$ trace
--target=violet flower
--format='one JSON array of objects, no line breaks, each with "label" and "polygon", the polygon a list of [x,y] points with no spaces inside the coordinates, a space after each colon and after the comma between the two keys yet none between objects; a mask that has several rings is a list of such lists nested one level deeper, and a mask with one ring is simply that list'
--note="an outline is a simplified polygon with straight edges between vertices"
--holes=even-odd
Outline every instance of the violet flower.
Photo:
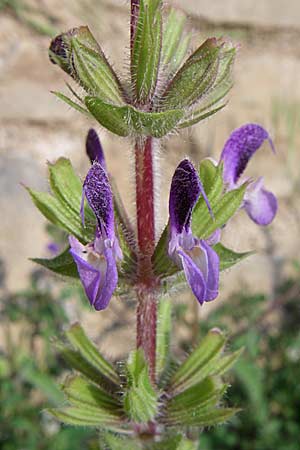
[{"label": "violet flower", "polygon": [[219,278],[219,258],[216,252],[209,246],[214,243],[209,240],[205,241],[194,237],[191,230],[191,219],[192,211],[201,193],[210,209],[207,199],[198,175],[194,167],[190,161],[185,158],[178,166],[174,174],[171,185],[169,204],[170,225],[169,256],[179,265],[183,268],[188,283],[197,299],[202,305],[204,301],[210,301],[216,298],[218,294]]},{"label": "violet flower", "polygon": [[118,279],[117,260],[122,258],[122,253],[114,229],[114,217],[112,192],[106,172],[99,162],[95,161],[90,169],[84,182],[83,188],[82,219],[84,220],[83,205],[85,197],[96,217],[97,223],[94,241],[87,245],[83,245],[73,236],[68,237],[71,247],[70,252],[76,264],[81,281],[91,305],[97,310],[101,310],[106,308],[117,285]]},{"label": "violet flower", "polygon": [[[273,151],[275,151],[271,138],[265,129],[259,125],[255,124],[247,124],[232,132],[223,149],[220,160],[224,162],[224,168],[223,177],[228,190],[235,189],[246,180],[239,180],[246,167],[249,161],[254,154],[262,145],[265,140],[268,140]],[[267,225],[271,223],[276,214],[278,206],[276,197],[270,192],[265,189],[263,183],[263,179],[261,176],[258,180],[250,182],[245,194],[243,206],[251,219],[258,225]]]},{"label": "violet flower", "polygon": [[99,139],[98,135],[92,127],[88,132],[86,140],[86,152],[92,164],[95,161],[99,162],[105,171],[106,169],[106,164],[103,149]]}]

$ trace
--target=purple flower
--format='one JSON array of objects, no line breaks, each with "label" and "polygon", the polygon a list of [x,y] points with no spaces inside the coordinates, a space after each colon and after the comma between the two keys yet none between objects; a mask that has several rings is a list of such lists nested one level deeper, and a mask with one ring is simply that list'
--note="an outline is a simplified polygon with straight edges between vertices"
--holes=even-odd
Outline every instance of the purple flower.
[{"label": "purple flower", "polygon": [[101,144],[98,135],[95,130],[91,128],[88,132],[86,140],[86,151],[89,158],[92,164],[95,161],[99,162],[102,167],[106,170],[106,164],[103,149]]},{"label": "purple flower", "polygon": [[209,208],[209,204],[197,173],[191,162],[185,159],[178,166],[174,174],[171,185],[169,204],[170,225],[169,256],[179,265],[183,268],[188,283],[197,299],[202,305],[204,301],[209,301],[214,299],[218,296],[219,276],[219,258],[217,254],[210,246],[211,242],[199,239],[193,236],[191,229],[191,217],[192,211],[201,193],[202,194]]},{"label": "purple flower", "polygon": [[[69,238],[71,248],[70,251],[77,266],[79,275],[87,296],[92,306],[97,310],[101,310],[106,308],[117,285],[118,279],[117,265],[116,261],[122,258],[122,253],[114,229],[114,217],[112,192],[107,175],[100,163],[96,161],[93,164],[88,173],[83,186],[83,205],[85,197],[96,217],[97,221],[97,226],[94,241],[87,245],[80,243],[75,237],[71,236]],[[84,209],[82,205],[82,218]]]},{"label": "purple flower", "polygon": [[[232,132],[224,147],[221,155],[221,159],[224,163],[224,171],[223,173],[224,181],[227,185],[228,190],[234,189],[244,182],[240,178],[246,167],[249,161],[254,154],[262,145],[266,139],[274,152],[274,147],[271,139],[265,129],[259,125],[255,124],[247,124]],[[250,182],[245,194],[243,206],[251,219],[258,225],[267,225],[271,223],[275,216],[277,211],[277,200],[274,194],[265,189],[263,183],[263,178],[259,178],[258,180]]]}]

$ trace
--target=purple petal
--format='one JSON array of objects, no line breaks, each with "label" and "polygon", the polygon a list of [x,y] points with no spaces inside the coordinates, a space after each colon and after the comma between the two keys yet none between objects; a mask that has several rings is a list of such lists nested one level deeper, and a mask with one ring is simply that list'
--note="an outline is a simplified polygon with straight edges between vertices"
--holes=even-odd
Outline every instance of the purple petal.
[{"label": "purple petal", "polygon": [[202,272],[189,255],[181,250],[179,250],[178,253],[181,258],[182,264],[184,271],[186,279],[193,293],[199,302],[203,304],[206,298],[206,284]]},{"label": "purple petal", "polygon": [[266,130],[258,124],[247,124],[232,132],[223,149],[221,156],[221,161],[224,161],[224,171],[223,176],[224,180],[229,186],[229,188],[233,188],[246,167],[249,161],[254,154],[262,145],[265,140],[268,140],[271,146],[272,150],[274,150],[273,144]]},{"label": "purple petal", "polygon": [[210,301],[214,299],[218,296],[219,282],[219,258],[217,254],[205,241],[198,241],[198,245],[194,246],[192,250],[187,253],[182,250],[178,250],[178,254],[181,258],[182,263],[186,278],[195,296],[201,304],[205,301]]},{"label": "purple petal", "polygon": [[83,189],[88,202],[98,221],[100,230],[105,232],[108,238],[113,239],[114,237],[114,226],[113,203],[112,193],[109,181],[106,173],[102,166],[97,162],[95,162],[90,169],[84,182]]},{"label": "purple petal", "polygon": [[102,310],[106,308],[110,300],[117,285],[118,281],[118,274],[116,262],[113,252],[112,248],[105,248],[104,253],[105,259],[106,257],[107,266],[104,283],[101,289],[98,293],[97,297],[94,303],[95,310]]},{"label": "purple petal", "polygon": [[99,162],[104,169],[106,170],[106,164],[103,149],[99,139],[98,135],[94,129],[90,129],[87,135],[86,142],[86,151],[92,164],[95,161]]},{"label": "purple petal", "polygon": [[170,225],[172,230],[176,231],[177,233],[181,233],[184,228],[188,231],[190,224],[192,211],[199,197],[200,193],[202,194],[211,212],[211,209],[207,198],[197,172],[192,164],[189,160],[185,159],[177,166],[172,179],[170,192],[169,205]]},{"label": "purple petal", "polygon": [[264,226],[269,225],[273,220],[276,214],[278,207],[277,199],[274,194],[266,190],[263,185],[263,180],[261,177],[258,181],[249,186],[246,192],[245,196],[244,207],[249,216],[256,224]]},{"label": "purple petal", "polygon": [[218,295],[219,283],[219,256],[206,242],[202,240],[200,244],[202,252],[206,257],[202,259],[203,265],[199,265],[200,269],[202,266],[203,273],[205,274],[206,284],[207,282],[206,290],[207,288],[206,297],[205,301],[210,301],[215,299]]},{"label": "purple petal", "polygon": [[76,238],[70,236],[69,240],[71,247],[70,252],[77,266],[78,272],[83,286],[90,303],[96,310],[102,310],[106,308],[117,285],[118,279],[117,267],[112,247],[107,245],[105,241],[102,240],[98,247],[103,247],[103,253],[101,254],[94,252],[81,244]]},{"label": "purple petal", "polygon": [[86,248],[75,238],[71,236],[69,240],[71,247],[70,252],[76,264],[80,278],[81,282],[83,286],[90,303],[93,307],[96,300],[100,285],[101,281],[101,272],[86,260]]}]

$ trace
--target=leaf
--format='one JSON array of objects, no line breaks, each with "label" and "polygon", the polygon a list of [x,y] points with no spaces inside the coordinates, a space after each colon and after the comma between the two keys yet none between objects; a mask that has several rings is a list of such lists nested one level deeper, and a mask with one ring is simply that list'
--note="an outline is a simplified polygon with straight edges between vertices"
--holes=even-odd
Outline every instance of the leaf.
[{"label": "leaf", "polygon": [[62,357],[67,363],[70,367],[82,374],[88,379],[101,386],[102,386],[103,379],[101,375],[97,369],[91,364],[77,351],[73,350],[66,346],[60,343],[56,342],[55,344],[58,350]]},{"label": "leaf", "polygon": [[78,111],[83,114],[87,115],[90,117],[89,111],[84,108],[62,93],[54,91],[51,92],[58,98],[63,101],[67,104],[72,108]]},{"label": "leaf", "polygon": [[[209,159],[205,159],[201,162],[199,172],[199,176],[202,182],[211,207],[214,211],[219,201],[222,196],[223,190],[223,164],[220,164],[216,167],[213,162]],[[192,214],[192,225],[195,230],[202,220],[207,219],[207,214],[211,219],[211,217],[208,211],[206,203],[203,197],[204,196],[200,196]]]},{"label": "leaf", "polygon": [[232,47],[232,43],[226,43],[222,49],[221,48],[219,63],[218,73],[213,86],[203,102],[201,104],[201,108],[197,108],[197,110],[193,113],[199,114],[204,111],[206,111],[215,105],[222,100],[223,100],[233,86],[232,75],[232,69],[234,61],[236,54],[236,48]]},{"label": "leaf", "polygon": [[218,243],[213,247],[219,256],[220,260],[220,270],[225,270],[229,268],[238,263],[249,256],[253,255],[256,252],[250,251],[241,253],[237,253],[232,250],[227,248],[220,243]]},{"label": "leaf", "polygon": [[115,435],[111,433],[106,432],[101,434],[101,441],[105,442],[106,445],[109,450],[141,450],[141,445],[140,447],[139,442],[127,437],[120,437]]},{"label": "leaf", "polygon": [[213,376],[220,376],[224,374],[226,372],[237,362],[244,350],[244,348],[242,348],[230,354],[226,355],[219,359],[219,361],[215,364],[213,372],[210,374]]},{"label": "leaf", "polygon": [[215,205],[211,205],[214,216],[213,220],[207,210],[200,213],[200,209],[195,208],[192,217],[192,227],[193,233],[202,239],[206,239],[216,230],[224,226],[240,207],[244,199],[245,191],[247,187],[247,183],[244,183],[241,187],[227,192]]},{"label": "leaf", "polygon": [[156,138],[160,138],[164,136],[174,129],[178,122],[182,119],[184,112],[178,109],[171,109],[167,111],[161,112],[145,112],[139,111],[129,106],[130,110],[130,115],[134,131],[137,135],[152,136]]},{"label": "leaf", "polygon": [[151,444],[151,448],[148,449],[150,450],[196,450],[195,444],[191,441],[187,439],[185,439],[182,435],[176,434],[178,435],[172,436],[160,442]]},{"label": "leaf", "polygon": [[83,26],[73,29],[54,38],[51,43],[49,53],[50,59],[53,63],[57,64],[76,81],[89,93],[97,96],[103,100],[117,104],[124,104],[122,87],[114,71],[110,65],[100,47],[87,26]]},{"label": "leaf", "polygon": [[131,420],[138,423],[144,423],[154,419],[158,408],[157,395],[151,384],[147,367],[142,350],[139,349],[130,353],[127,365],[128,379],[128,384],[124,399],[124,407],[127,414],[130,419]]},{"label": "leaf", "polygon": [[131,131],[129,115],[129,110],[127,106],[122,107],[113,105],[105,102],[101,98],[88,96],[85,99],[85,104],[89,111],[94,117],[102,126],[110,131],[115,134],[119,136],[125,137],[129,135]]},{"label": "leaf", "polygon": [[50,259],[42,258],[31,258],[31,262],[32,261],[48,269],[57,274],[74,278],[78,278],[78,274],[77,267],[69,251],[69,247],[67,247],[62,253],[55,257]]},{"label": "leaf", "polygon": [[[64,204],[64,207],[68,209],[77,218],[81,218],[80,214],[82,197],[82,182],[75,172],[69,159],[61,157],[53,164],[48,162],[49,179],[51,190],[55,197]],[[86,203],[84,212],[86,223],[85,229],[90,232],[92,240],[96,223],[95,217],[90,207]]]},{"label": "leaf", "polygon": [[139,7],[139,15],[133,44],[131,62],[131,68],[132,80],[135,87],[137,101],[143,104],[152,98],[156,88],[161,49],[162,31],[161,0],[140,0]]},{"label": "leaf", "polygon": [[167,410],[170,412],[182,411],[200,406],[202,402],[208,399],[217,392],[220,393],[221,388],[218,388],[218,383],[210,377],[208,377],[199,383],[187,389],[171,398],[167,403]]},{"label": "leaf", "polygon": [[164,109],[172,109],[189,107],[190,106],[204,96],[216,79],[219,61],[220,46],[215,38],[207,39],[193,54],[192,54],[181,68],[176,74],[163,95],[163,103]]},{"label": "leaf", "polygon": [[165,368],[168,361],[169,355],[170,338],[171,330],[171,322],[172,304],[170,298],[167,296],[165,296],[160,299],[159,304],[158,311],[156,347],[156,371],[159,376]]},{"label": "leaf", "polygon": [[83,357],[103,375],[113,382],[119,384],[119,379],[118,375],[114,369],[111,365],[100,353],[91,341],[86,335],[83,329],[80,324],[76,323],[66,332],[66,336],[69,341],[73,347],[81,353]]},{"label": "leaf", "polygon": [[188,114],[184,121],[179,123],[178,126],[179,129],[184,129],[182,128],[190,127],[198,123],[203,120],[204,120],[213,115],[224,108],[226,106],[226,102],[222,104],[217,107],[203,113],[204,112],[199,112],[195,111],[191,113],[193,114]]},{"label": "leaf", "polygon": [[73,405],[78,407],[86,405],[87,407],[91,406],[120,416],[121,410],[121,405],[117,402],[116,398],[113,397],[101,388],[96,386],[88,381],[84,378],[80,376],[74,376],[68,378],[62,387],[63,391],[67,397],[68,401]]},{"label": "leaf", "polygon": [[186,389],[195,383],[195,376],[196,378],[196,383],[201,381],[200,377],[203,379],[210,375],[210,370],[206,370],[211,368],[211,364],[218,358],[224,347],[226,340],[223,334],[217,329],[212,329],[204,338],[196,348],[180,366],[172,377],[170,385],[170,390],[173,391],[181,388],[181,390]]},{"label": "leaf", "polygon": [[35,191],[27,187],[26,188],[36,206],[40,211],[50,222],[66,231],[70,234],[77,237],[81,242],[86,243],[91,241],[92,237],[82,226],[80,215],[77,216],[74,212],[66,209],[64,204],[59,200],[51,195],[47,193]]},{"label": "leaf", "polygon": [[184,36],[183,34],[186,21],[186,16],[180,12],[174,9],[171,9],[169,14],[164,28],[162,44],[162,54],[161,58],[163,66],[167,66],[166,69],[169,74],[174,72],[178,69],[182,62],[187,52],[191,37],[190,34]]},{"label": "leaf", "polygon": [[215,408],[214,410],[210,410],[207,412],[202,412],[198,414],[197,413],[193,416],[184,416],[184,418],[178,417],[174,419],[170,419],[166,421],[166,424],[172,426],[180,426],[185,425],[197,427],[211,426],[226,422],[235,414],[241,410],[237,408]]},{"label": "leaf", "polygon": [[59,409],[51,409],[45,410],[50,414],[60,421],[66,424],[77,426],[85,426],[100,427],[110,429],[114,429],[122,425],[120,419],[109,413],[104,413],[101,411],[77,408],[78,407],[67,407]]},{"label": "leaf", "polygon": [[169,258],[168,253],[169,231],[169,224],[167,224],[163,231],[159,240],[156,246],[152,257],[153,267],[154,273],[159,276],[163,276],[165,277],[170,276],[174,274],[181,269]]},{"label": "leaf", "polygon": [[161,112],[142,112],[130,106],[119,107],[106,103],[95,97],[86,97],[85,102],[86,106],[99,123],[113,133],[122,136],[134,135],[139,136],[152,136],[158,138],[162,137],[172,130],[181,119],[184,113],[180,110],[172,110]]}]

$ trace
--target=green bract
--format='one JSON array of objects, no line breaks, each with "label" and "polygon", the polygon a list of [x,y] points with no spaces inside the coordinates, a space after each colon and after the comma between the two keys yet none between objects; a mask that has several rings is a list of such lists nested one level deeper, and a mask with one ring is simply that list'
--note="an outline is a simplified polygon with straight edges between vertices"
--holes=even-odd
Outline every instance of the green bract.
[{"label": "green bract", "polygon": [[50,48],[50,58],[53,63],[57,64],[77,82],[85,91],[87,95],[82,98],[71,88],[75,101],[60,93],[54,94],[80,112],[92,115],[102,126],[118,136],[150,136],[161,138],[179,128],[188,127],[210,116],[225,106],[223,99],[228,93],[232,85],[231,70],[236,51],[232,44],[222,39],[209,38],[180,66],[186,57],[190,41],[190,34],[184,32],[185,16],[171,9],[164,26],[162,19],[162,0],[140,0],[137,21],[132,43],[130,67],[130,85],[120,81],[98,44],[87,27],[75,28],[56,37],[52,42]]},{"label": "green bract", "polygon": [[[75,324],[66,332],[67,344],[57,342],[56,346],[61,355],[77,373],[68,377],[61,387],[68,404],[58,409],[49,409],[48,412],[63,422],[72,425],[96,427],[104,431],[103,438],[110,449],[126,448],[141,449],[145,448],[138,439],[127,438],[123,441],[122,434],[126,435],[132,424],[144,424],[159,419],[163,426],[171,429],[176,426],[205,426],[227,421],[238,409],[220,407],[219,403],[228,386],[223,384],[220,377],[233,365],[240,355],[241,351],[224,355],[226,339],[218,329],[212,329],[202,341],[181,365],[165,359],[164,365],[167,370],[165,377],[165,395],[151,383],[148,372],[148,367],[141,349],[131,352],[125,369],[115,369],[100,353],[89,339],[79,324]],[[181,434],[174,434],[148,449],[193,449],[193,442],[184,439]],[[169,307],[164,298],[161,304],[160,314],[169,316]],[[115,431],[120,436],[109,434],[107,430]],[[165,328],[164,333],[169,331]]]}]

